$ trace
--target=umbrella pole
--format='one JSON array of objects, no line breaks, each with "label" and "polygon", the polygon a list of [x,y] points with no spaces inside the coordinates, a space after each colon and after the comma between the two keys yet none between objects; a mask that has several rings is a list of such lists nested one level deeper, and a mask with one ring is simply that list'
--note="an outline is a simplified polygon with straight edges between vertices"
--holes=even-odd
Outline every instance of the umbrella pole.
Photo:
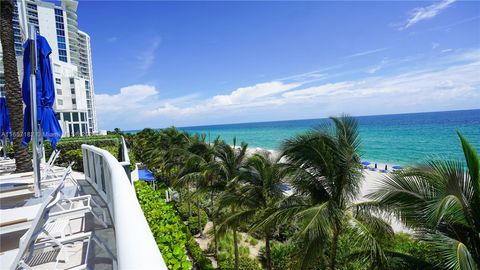
[{"label": "umbrella pole", "polygon": [[30,25],[29,31],[30,47],[30,58],[31,62],[30,77],[30,111],[31,115],[32,135],[31,133],[32,142],[34,182],[35,197],[41,197],[40,176],[40,162],[38,150],[38,131],[37,108],[36,78],[37,62],[37,53],[36,34],[36,30],[34,25]]},{"label": "umbrella pole", "polygon": [[7,138],[6,136],[8,135],[4,134],[3,137],[2,143],[3,145],[3,149],[4,159],[7,159]]}]

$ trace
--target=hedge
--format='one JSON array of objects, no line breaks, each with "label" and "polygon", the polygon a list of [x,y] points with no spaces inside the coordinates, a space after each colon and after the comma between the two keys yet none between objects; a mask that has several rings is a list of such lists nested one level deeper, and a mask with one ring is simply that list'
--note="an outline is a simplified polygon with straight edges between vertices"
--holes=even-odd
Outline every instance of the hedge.
[{"label": "hedge", "polygon": [[[146,217],[150,227],[169,269],[184,269],[169,266],[177,263],[184,264],[183,255],[180,257],[172,255],[171,249],[181,247],[183,250],[187,248],[197,268],[204,270],[214,270],[211,262],[206,256],[198,244],[193,237],[188,228],[182,221],[177,211],[173,208],[173,204],[165,202],[163,191],[153,191],[149,185],[142,181],[135,181],[135,187],[138,199]],[[177,237],[167,237],[174,234]],[[164,241],[165,238],[171,239],[168,241]],[[169,227],[166,231],[164,227]],[[169,259],[171,263],[167,263]]]},{"label": "hedge", "polygon": [[[95,146],[106,150],[110,152],[117,159],[120,145],[120,137],[116,136],[86,136],[84,137],[67,137],[63,138],[56,144],[56,149],[61,151],[59,156],[56,162],[56,165],[63,166],[68,166],[73,160],[75,163],[72,169],[83,171],[83,160],[81,148],[81,144],[87,144]],[[53,149],[49,141],[44,142],[45,149],[46,159],[48,159],[52,153]]]},{"label": "hedge", "polygon": [[187,244],[187,249],[188,247],[189,252],[193,259],[198,269],[203,270],[211,270],[215,269],[212,264],[211,260],[205,256],[205,254],[193,237],[190,232],[189,236],[189,240]]},{"label": "hedge", "polygon": [[137,197],[158,246],[162,254],[164,260],[167,265],[168,269],[174,270],[178,269],[187,270],[191,269],[191,263],[188,259],[185,248],[187,243],[187,235],[185,232],[185,227],[172,205],[165,202],[164,197],[160,192],[156,192],[143,181],[135,181],[135,188]]}]

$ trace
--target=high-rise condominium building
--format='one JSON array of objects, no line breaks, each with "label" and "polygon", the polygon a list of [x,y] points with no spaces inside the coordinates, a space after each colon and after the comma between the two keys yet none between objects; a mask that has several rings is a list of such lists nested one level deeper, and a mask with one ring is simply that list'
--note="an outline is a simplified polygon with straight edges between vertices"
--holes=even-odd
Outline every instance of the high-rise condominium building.
[{"label": "high-rise condominium building", "polygon": [[[27,37],[28,27],[33,24],[41,35],[45,37],[49,43],[52,50],[51,58],[53,74],[55,82],[56,99],[54,107],[57,113],[57,117],[64,132],[64,136],[81,135],[89,135],[97,132],[97,124],[96,119],[90,38],[88,34],[78,29],[77,12],[78,1],[74,0],[62,0],[60,6],[53,3],[36,0],[16,0],[15,5],[14,23],[15,48],[19,70],[23,70],[22,66],[23,44]],[[4,87],[3,64],[0,57],[0,94],[4,94]],[[20,72],[20,80],[24,75]]]}]

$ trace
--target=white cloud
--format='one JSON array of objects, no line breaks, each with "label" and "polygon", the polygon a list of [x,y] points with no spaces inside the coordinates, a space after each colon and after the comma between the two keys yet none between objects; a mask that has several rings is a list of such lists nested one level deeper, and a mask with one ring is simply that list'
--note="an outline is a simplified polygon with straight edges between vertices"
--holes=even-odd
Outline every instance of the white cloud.
[{"label": "white cloud", "polygon": [[111,95],[107,94],[96,94],[95,99],[97,110],[98,113],[128,111],[134,109],[141,108],[143,102],[147,101],[151,98],[156,96],[159,92],[153,86],[145,85],[134,85],[130,86],[121,88],[118,94]]},{"label": "white cloud", "polygon": [[425,7],[420,7],[416,8],[411,11],[410,10],[410,15],[406,22],[400,27],[400,31],[408,28],[421,21],[427,20],[433,18],[437,15],[442,11],[447,8],[457,0],[441,0],[429,6]]},{"label": "white cloud", "polygon": [[343,57],[345,58],[351,58],[363,56],[373,54],[379,52],[384,51],[388,48],[379,48],[375,49],[369,50],[361,52],[360,52]]},{"label": "white cloud", "polygon": [[154,37],[152,41],[150,42],[148,47],[138,54],[137,58],[138,62],[138,67],[142,70],[147,70],[154,64],[156,55],[156,52],[159,47],[161,43],[161,39],[158,37]]},{"label": "white cloud", "polygon": [[[403,72],[390,72],[386,75],[369,76],[356,79],[342,80],[312,84],[306,75],[304,82],[298,81],[291,83],[283,81],[274,81],[238,88],[227,94],[215,95],[202,100],[196,95],[181,96],[173,99],[162,99],[158,90],[152,85],[137,85],[121,88],[117,95],[100,94],[96,96],[98,115],[101,127],[111,129],[118,126],[124,129],[130,129],[148,127],[159,127],[173,125],[181,126],[222,123],[306,118],[326,116],[343,112],[355,114],[371,114],[473,108],[480,97],[480,49],[446,54],[436,63],[423,63],[423,67]],[[388,61],[394,64],[393,58]]]}]

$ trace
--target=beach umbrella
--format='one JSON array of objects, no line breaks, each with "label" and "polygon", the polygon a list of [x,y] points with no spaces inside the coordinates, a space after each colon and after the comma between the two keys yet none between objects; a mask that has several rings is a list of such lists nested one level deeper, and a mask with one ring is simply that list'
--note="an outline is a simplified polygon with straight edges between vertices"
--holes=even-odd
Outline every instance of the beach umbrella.
[{"label": "beach umbrella", "polygon": [[397,165],[391,167],[396,170],[402,169],[402,167]]},{"label": "beach umbrella", "polygon": [[37,120],[41,129],[42,139],[49,140],[54,148],[62,135],[62,130],[56,116],[53,106],[55,99],[55,91],[52,71],[50,59],[50,55],[52,51],[46,39],[37,33],[36,38],[36,64],[32,64],[32,59],[30,51],[31,40],[27,40],[24,46],[25,49],[23,62],[24,66],[24,77],[22,85],[22,96],[25,104],[24,121],[24,131],[22,143],[27,146],[31,139],[32,129],[31,120],[32,122],[31,109],[31,96],[29,75],[31,74],[31,67],[35,65],[36,77],[36,94]]},{"label": "beach umbrella", "polygon": [[42,139],[50,141],[54,149],[58,141],[62,135],[62,130],[56,118],[53,106],[55,99],[55,93],[51,63],[49,57],[52,51],[46,39],[37,33],[35,28],[32,24],[29,30],[29,38],[24,46],[24,54],[23,63],[24,75],[22,85],[22,98],[25,104],[24,119],[24,131],[22,139],[22,145],[27,146],[32,139],[33,141],[33,148],[34,189],[36,198],[41,196],[40,179],[40,161],[43,151]]},{"label": "beach umbrella", "polygon": [[0,97],[0,135],[2,142],[3,146],[4,158],[6,158],[7,152],[7,137],[11,142],[12,140],[12,133],[10,123],[10,118],[8,109],[5,97]]},{"label": "beach umbrella", "polygon": [[361,162],[361,164],[367,166],[371,164],[369,161],[365,161]]}]

